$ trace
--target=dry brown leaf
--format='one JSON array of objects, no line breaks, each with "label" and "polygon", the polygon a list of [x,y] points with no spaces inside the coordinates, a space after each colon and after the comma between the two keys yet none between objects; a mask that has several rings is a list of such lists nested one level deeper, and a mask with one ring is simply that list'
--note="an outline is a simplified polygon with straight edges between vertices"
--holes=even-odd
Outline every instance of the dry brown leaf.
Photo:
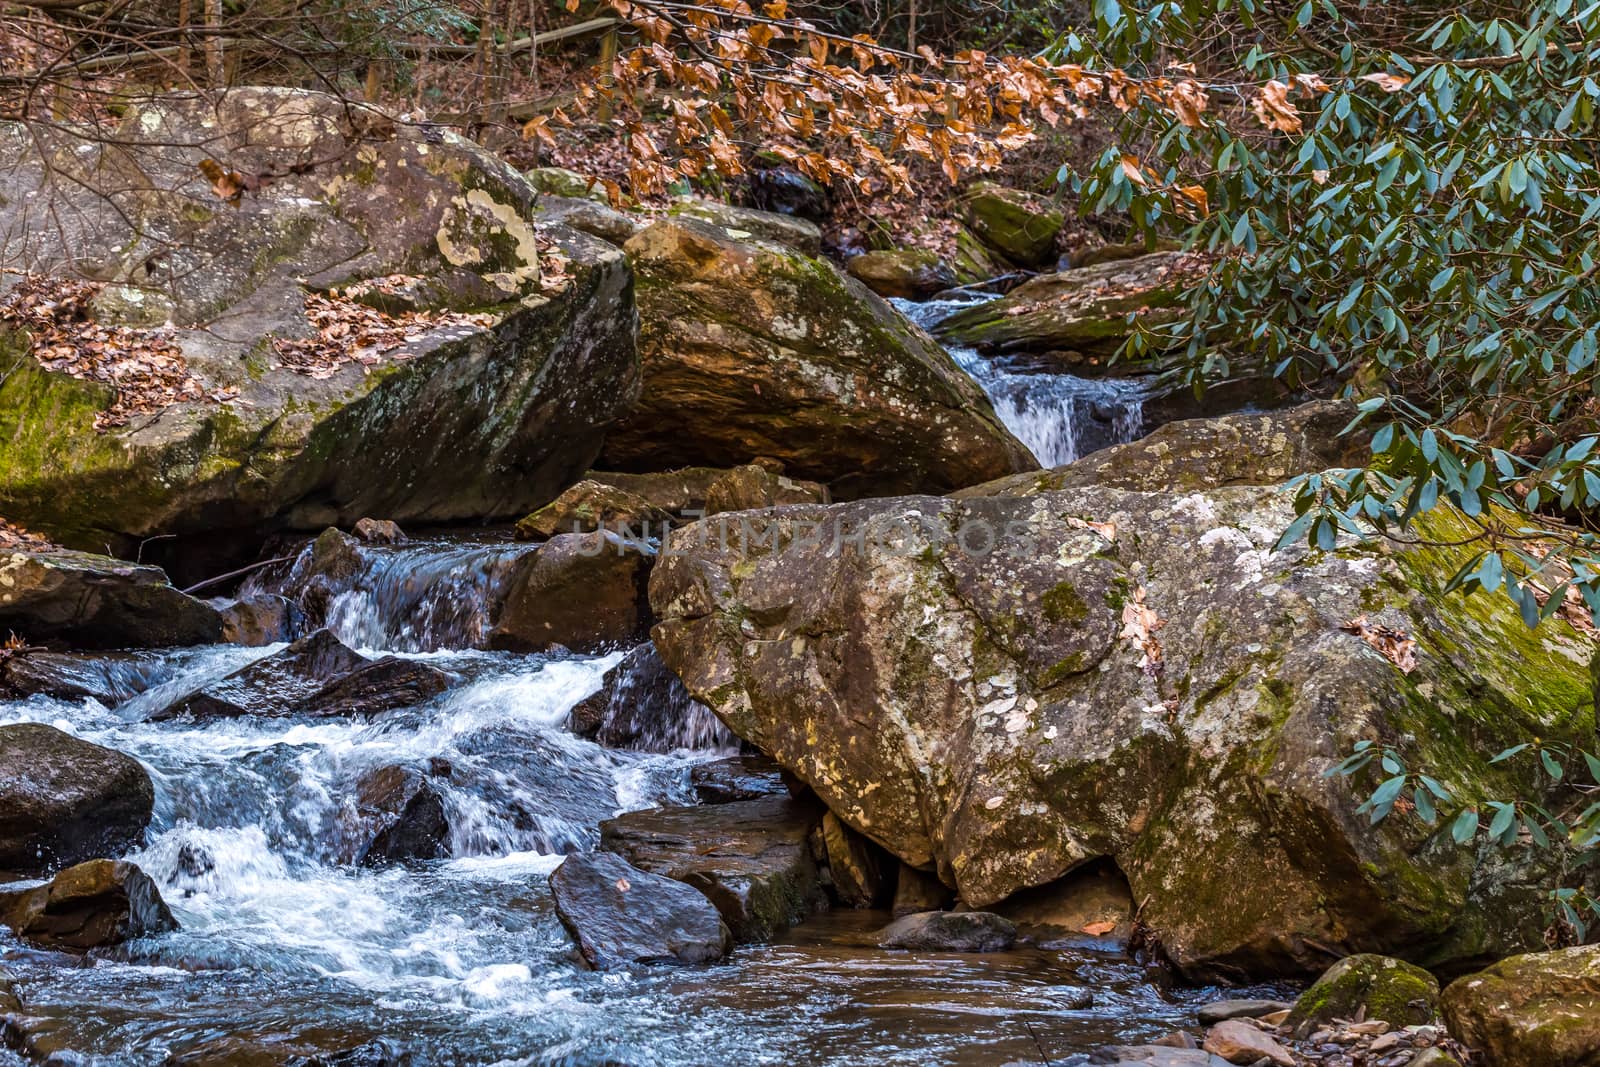
[{"label": "dry brown leaf", "polygon": [[1297,109],[1288,99],[1289,85],[1275,79],[1267,82],[1250,102],[1251,108],[1261,122],[1268,127],[1285,133],[1299,133],[1302,129],[1302,122]]},{"label": "dry brown leaf", "polygon": [[216,161],[208,158],[201,161],[198,166],[201,173],[211,184],[211,190],[217,198],[236,206],[246,189],[246,181],[243,175],[236,171],[227,171]]},{"label": "dry brown leaf", "polygon": [[1123,606],[1122,616],[1123,628],[1119,636],[1132,641],[1141,649],[1140,667],[1148,674],[1153,675],[1159,672],[1163,665],[1163,649],[1155,635],[1167,622],[1146,604],[1146,590],[1143,584],[1136,586]]},{"label": "dry brown leaf", "polygon": [[1361,76],[1360,80],[1376,84],[1386,92],[1393,93],[1405,88],[1409,83],[1409,78],[1383,71],[1382,73],[1372,73]]},{"label": "dry brown leaf", "polygon": [[1114,522],[1098,522],[1084,519],[1074,516],[1068,516],[1066,520],[1067,524],[1074,528],[1089,530],[1097,534],[1109,542],[1115,541],[1117,528]]},{"label": "dry brown leaf", "polygon": [[1371,623],[1365,614],[1346,622],[1340,629],[1356,635],[1405,673],[1410,674],[1417,666],[1415,641],[1403,631],[1389,627]]},{"label": "dry brown leaf", "polygon": [[1111,933],[1117,928],[1117,922],[1110,920],[1103,920],[1086,924],[1081,928],[1082,932],[1091,936],[1098,937]]}]

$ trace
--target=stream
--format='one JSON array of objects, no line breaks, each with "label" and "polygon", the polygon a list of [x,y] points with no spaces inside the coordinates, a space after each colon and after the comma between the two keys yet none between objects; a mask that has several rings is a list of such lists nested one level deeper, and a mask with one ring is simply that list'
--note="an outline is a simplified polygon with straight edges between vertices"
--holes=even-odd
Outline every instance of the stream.
[{"label": "stream", "polygon": [[[363,569],[329,602],[330,627],[360,649],[421,658],[451,673],[455,684],[437,697],[376,720],[235,718],[202,725],[144,721],[172,699],[276,649],[221,646],[147,654],[138,668],[147,690],[113,707],[35,697],[0,705],[0,723],[40,721],[139,758],[153,775],[158,800],[146,848],[128,857],[153,876],[183,929],[83,961],[28,949],[4,934],[0,952],[26,1006],[37,1046],[72,1064],[158,1064],[225,1036],[253,1047],[291,1040],[333,1050],[365,1044],[364,1057],[297,1061],[339,1063],[642,1065],[763,1064],[983,1064],[1069,1062],[1068,1054],[1193,1026],[1193,1009],[1215,990],[1162,995],[1123,955],[1027,948],[982,957],[885,952],[870,946],[885,913],[837,911],[804,924],[773,945],[741,946],[721,965],[597,973],[580,968],[550,902],[546,879],[566,853],[595,847],[598,822],[620,812],[665,803],[694,803],[688,770],[727,749],[682,747],[664,755],[607,750],[568,731],[568,712],[622,656],[520,655],[478,650],[497,582],[523,546],[477,536],[362,549]],[[352,864],[362,838],[354,784],[367,771],[396,764],[444,773],[450,859],[371,869]],[[690,721],[681,742],[717,735]],[[183,1062],[269,1063],[240,1055]]]}]

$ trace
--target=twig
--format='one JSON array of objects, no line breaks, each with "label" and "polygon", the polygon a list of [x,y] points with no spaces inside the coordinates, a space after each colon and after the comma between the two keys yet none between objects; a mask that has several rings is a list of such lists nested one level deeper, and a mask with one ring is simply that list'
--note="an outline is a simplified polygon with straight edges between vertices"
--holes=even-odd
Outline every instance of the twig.
[{"label": "twig", "polygon": [[198,591],[216,585],[233,578],[238,577],[274,564],[291,561],[296,556],[283,556],[257,562],[247,566],[204,580],[181,591],[188,595],[192,595]]}]

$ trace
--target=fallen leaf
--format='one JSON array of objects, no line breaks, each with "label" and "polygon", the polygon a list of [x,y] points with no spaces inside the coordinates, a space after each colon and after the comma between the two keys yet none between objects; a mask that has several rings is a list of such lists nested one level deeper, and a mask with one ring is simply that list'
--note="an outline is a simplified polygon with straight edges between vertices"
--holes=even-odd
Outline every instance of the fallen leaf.
[{"label": "fallen leaf", "polygon": [[1403,631],[1389,627],[1371,623],[1366,615],[1360,615],[1344,624],[1342,630],[1356,635],[1405,673],[1411,673],[1416,667],[1416,642]]},{"label": "fallen leaf", "polygon": [[1383,72],[1381,73],[1372,73],[1361,76],[1360,80],[1376,84],[1385,91],[1391,93],[1399,91],[1409,84],[1409,79],[1392,73]]},{"label": "fallen leaf", "polygon": [[1137,585],[1123,606],[1122,616],[1123,628],[1119,636],[1133,641],[1142,651],[1140,666],[1147,674],[1154,675],[1161,670],[1163,663],[1163,648],[1154,634],[1167,624],[1155,611],[1146,604],[1146,588],[1142,585]]},{"label": "fallen leaf", "polygon": [[1112,932],[1117,928],[1117,922],[1110,920],[1087,923],[1081,929],[1082,933],[1097,937],[1103,936]]},{"label": "fallen leaf", "polygon": [[1299,133],[1302,129],[1302,123],[1297,109],[1288,99],[1289,85],[1275,79],[1267,82],[1250,103],[1251,108],[1261,122],[1268,127],[1286,133]]},{"label": "fallen leaf", "polygon": [[631,889],[631,884],[629,880],[625,878],[619,878],[616,882],[616,888],[620,891],[625,893]]}]

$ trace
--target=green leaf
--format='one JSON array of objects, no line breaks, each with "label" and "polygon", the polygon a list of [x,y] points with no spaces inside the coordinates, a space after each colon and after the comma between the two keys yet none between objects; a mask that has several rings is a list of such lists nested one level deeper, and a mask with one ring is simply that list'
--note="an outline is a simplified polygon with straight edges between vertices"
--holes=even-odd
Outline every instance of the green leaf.
[{"label": "green leaf", "polygon": [[1469,808],[1461,812],[1452,825],[1451,834],[1456,843],[1464,845],[1475,837],[1479,826],[1479,816],[1477,810]]}]

